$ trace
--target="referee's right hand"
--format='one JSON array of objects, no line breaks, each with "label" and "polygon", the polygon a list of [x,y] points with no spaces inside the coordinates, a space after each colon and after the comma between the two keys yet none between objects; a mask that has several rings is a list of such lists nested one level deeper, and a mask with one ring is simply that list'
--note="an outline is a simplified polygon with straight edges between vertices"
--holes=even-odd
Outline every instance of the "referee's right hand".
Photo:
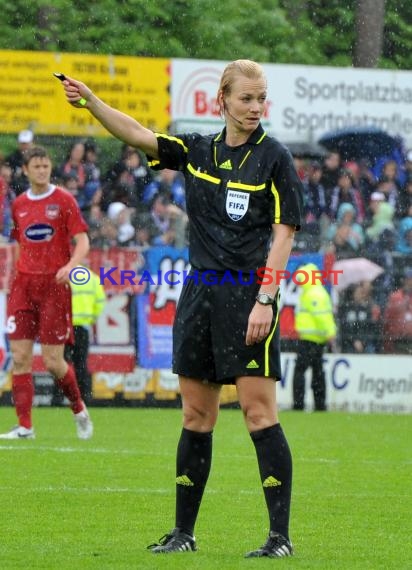
[{"label": "referee's right hand", "polygon": [[72,105],[79,108],[87,108],[89,99],[92,95],[91,89],[85,84],[79,81],[72,78],[66,76],[65,80],[62,83],[65,93],[67,101]]}]

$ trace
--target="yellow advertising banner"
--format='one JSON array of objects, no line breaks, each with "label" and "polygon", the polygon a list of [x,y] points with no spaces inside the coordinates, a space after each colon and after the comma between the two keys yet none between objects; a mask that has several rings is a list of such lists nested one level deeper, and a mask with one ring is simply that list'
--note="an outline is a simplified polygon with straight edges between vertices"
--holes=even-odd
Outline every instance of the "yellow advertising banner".
[{"label": "yellow advertising banner", "polygon": [[170,76],[170,60],[161,58],[146,58],[123,56],[0,50],[0,133],[16,133],[23,129],[30,128],[37,135],[108,136],[107,132],[90,114],[87,110],[73,108],[66,101],[63,89],[58,79],[53,76],[53,72],[59,72],[85,82],[105,102],[130,115],[149,128],[163,132],[168,130],[170,119],[170,98],[169,94]]},{"label": "yellow advertising banner", "polygon": [[[93,383],[92,393],[95,400],[110,400],[121,394],[124,400],[127,400],[150,404],[154,406],[158,403],[174,403],[180,407],[179,394],[178,378],[175,374],[175,380],[167,383],[162,382],[162,374],[171,377],[170,371],[166,371],[143,369],[136,367],[135,371],[128,374],[109,372],[97,372],[92,375]],[[232,405],[238,402],[236,387],[233,385],[224,385],[221,390],[220,405]]]}]

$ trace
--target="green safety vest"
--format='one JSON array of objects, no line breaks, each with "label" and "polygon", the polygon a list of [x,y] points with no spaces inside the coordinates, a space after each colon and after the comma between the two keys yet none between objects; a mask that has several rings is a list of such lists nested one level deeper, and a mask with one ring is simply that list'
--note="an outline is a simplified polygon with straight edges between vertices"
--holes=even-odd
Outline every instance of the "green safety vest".
[{"label": "green safety vest", "polygon": [[72,321],[74,326],[88,326],[94,324],[104,308],[106,298],[103,286],[100,284],[99,277],[89,269],[90,279],[87,283],[79,284],[70,283],[72,294]]},{"label": "green safety vest", "polygon": [[321,284],[317,285],[301,285],[301,290],[298,304],[295,309],[295,328],[300,339],[310,341],[319,344],[324,344],[332,337],[336,336],[336,326],[330,297],[327,291]]}]

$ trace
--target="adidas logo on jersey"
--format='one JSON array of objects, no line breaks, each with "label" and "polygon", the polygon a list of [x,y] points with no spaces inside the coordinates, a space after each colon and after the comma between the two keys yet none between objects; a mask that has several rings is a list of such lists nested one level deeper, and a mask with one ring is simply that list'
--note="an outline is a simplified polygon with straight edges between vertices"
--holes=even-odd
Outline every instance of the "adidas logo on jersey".
[{"label": "adidas logo on jersey", "polygon": [[228,159],[221,164],[220,164],[219,168],[230,170],[232,170],[232,164],[230,159]]},{"label": "adidas logo on jersey", "polygon": [[252,360],[247,364],[246,368],[249,369],[254,369],[259,368],[259,367],[258,363],[254,360]]}]

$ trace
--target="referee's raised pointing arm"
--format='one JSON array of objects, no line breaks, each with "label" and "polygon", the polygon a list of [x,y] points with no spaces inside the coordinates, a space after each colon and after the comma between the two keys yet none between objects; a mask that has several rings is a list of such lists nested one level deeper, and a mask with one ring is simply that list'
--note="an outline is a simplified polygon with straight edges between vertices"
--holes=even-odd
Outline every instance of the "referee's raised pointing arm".
[{"label": "referee's raised pointing arm", "polygon": [[157,139],[152,130],[146,128],[130,116],[118,110],[111,107],[94,94],[90,88],[85,84],[72,78],[66,76],[62,82],[67,100],[74,107],[87,109],[111,134],[129,145],[140,149],[146,154],[154,158],[158,158],[158,148]]}]

